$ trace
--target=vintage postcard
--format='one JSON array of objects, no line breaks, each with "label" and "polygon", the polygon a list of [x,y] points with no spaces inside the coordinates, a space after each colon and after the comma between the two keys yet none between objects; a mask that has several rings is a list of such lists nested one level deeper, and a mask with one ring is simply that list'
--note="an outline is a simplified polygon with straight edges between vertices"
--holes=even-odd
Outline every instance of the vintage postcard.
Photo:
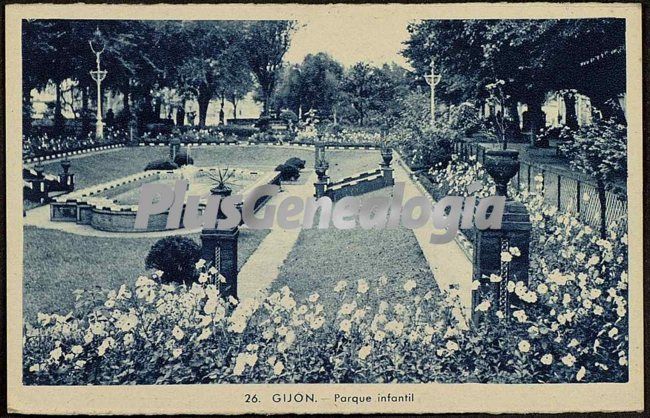
[{"label": "vintage postcard", "polygon": [[498,4],[430,4],[12,5],[6,7],[6,148],[8,339],[8,404],[10,412],[52,414],[208,414],[643,411],[643,360],[641,6],[632,4]]}]

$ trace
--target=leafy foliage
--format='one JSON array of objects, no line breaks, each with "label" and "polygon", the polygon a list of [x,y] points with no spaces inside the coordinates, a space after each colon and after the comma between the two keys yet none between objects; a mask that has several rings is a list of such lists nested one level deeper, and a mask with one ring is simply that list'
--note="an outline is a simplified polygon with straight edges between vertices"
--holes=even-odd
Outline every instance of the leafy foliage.
[{"label": "leafy foliage", "polygon": [[146,268],[159,270],[163,272],[161,279],[161,283],[168,283],[172,282],[181,283],[190,283],[195,279],[196,273],[193,265],[199,260],[201,253],[201,247],[192,239],[180,236],[170,236],[162,239],[154,244],[146,258],[145,263]]}]

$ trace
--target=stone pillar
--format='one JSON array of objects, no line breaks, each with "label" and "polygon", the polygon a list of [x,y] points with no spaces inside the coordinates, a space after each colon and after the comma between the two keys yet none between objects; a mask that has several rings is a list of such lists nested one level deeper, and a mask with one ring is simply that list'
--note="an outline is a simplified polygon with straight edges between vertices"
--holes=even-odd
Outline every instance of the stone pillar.
[{"label": "stone pillar", "polygon": [[393,170],[390,166],[391,162],[393,158],[392,153],[392,149],[388,148],[383,148],[381,153],[383,160],[381,164],[381,168],[385,186],[394,186],[394,181]]},{"label": "stone pillar", "polygon": [[202,244],[202,258],[217,269],[221,275],[225,277],[225,283],[220,283],[219,286],[222,297],[226,299],[230,296],[237,298],[237,286],[238,272],[237,259],[238,245],[239,227],[224,230],[214,229],[203,229],[200,236]]},{"label": "stone pillar", "polygon": [[61,160],[61,164],[63,172],[59,176],[60,182],[66,191],[74,191],[74,174],[68,172],[69,171],[71,164],[70,160],[66,158],[67,159]]},{"label": "stone pillar", "polygon": [[317,161],[315,169],[318,177],[318,182],[314,183],[315,189],[315,196],[317,199],[326,195],[327,189],[329,182],[329,178],[326,174],[329,164],[324,160],[322,159]]},{"label": "stone pillar", "polygon": [[[486,156],[486,170],[497,184],[497,195],[506,196],[506,202],[501,230],[477,230],[474,246],[473,272],[473,280],[480,283],[479,288],[472,291],[472,321],[477,324],[484,312],[475,311],[478,305],[487,300],[491,303],[490,311],[494,312],[499,309],[507,319],[511,316],[511,305],[517,306],[518,302],[515,293],[508,293],[507,286],[509,281],[516,283],[520,281],[528,286],[529,252],[532,227],[527,209],[522,203],[511,200],[507,195],[507,184],[512,179],[519,169],[518,152],[508,150],[504,151],[487,151]],[[490,280],[491,274],[501,277],[501,282],[494,282]],[[519,255],[512,255],[510,251],[512,247],[518,249]],[[503,259],[501,253],[510,254]]]},{"label": "stone pillar", "polygon": [[171,161],[174,161],[180,150],[181,144],[180,139],[178,138],[171,138],[170,141],[169,145],[170,157],[169,157]]},{"label": "stone pillar", "polygon": [[[202,251],[202,257],[209,265],[214,266],[225,279],[225,283],[219,283],[220,293],[225,300],[230,296],[237,298],[238,267],[237,263],[239,226],[228,229],[204,228],[201,233]],[[223,199],[231,194],[232,190],[226,187],[221,187],[217,186],[210,190],[213,194],[220,195]],[[226,217],[219,208],[217,219],[223,219]]]}]

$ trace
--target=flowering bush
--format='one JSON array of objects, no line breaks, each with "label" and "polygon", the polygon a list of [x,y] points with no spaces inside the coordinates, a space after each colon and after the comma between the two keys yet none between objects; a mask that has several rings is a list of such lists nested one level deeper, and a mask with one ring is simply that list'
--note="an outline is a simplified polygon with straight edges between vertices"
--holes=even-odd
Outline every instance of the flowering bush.
[{"label": "flowering bush", "polygon": [[[513,307],[514,326],[507,330],[510,335],[523,341],[525,351],[537,356],[538,364],[533,364],[536,378],[545,381],[587,380],[592,381],[623,381],[627,379],[628,324],[627,319],[627,233],[621,234],[618,224],[609,225],[607,236],[603,238],[589,226],[582,223],[571,214],[559,213],[555,207],[545,204],[542,193],[543,176],[536,176],[535,190],[519,192],[513,187],[509,192],[514,199],[523,202],[530,213],[533,226],[530,253],[529,285],[520,282],[507,284],[509,293],[514,294],[513,299],[522,301]],[[494,184],[477,161],[463,162],[455,159],[445,170],[431,171],[432,184],[444,184],[444,193],[466,195],[467,186],[478,179],[487,185],[479,195],[494,194]],[[488,316],[496,329],[504,313],[495,311]],[[502,254],[502,260],[507,261],[518,254]],[[486,300],[480,309],[495,305],[494,301]],[[491,277],[490,282],[501,282],[501,277]]]},{"label": "flowering bush", "polygon": [[[621,382],[627,380],[628,333],[627,312],[627,235],[618,236],[613,225],[606,240],[573,217],[546,205],[536,191],[518,193],[512,190],[513,196],[527,205],[533,224],[529,283],[509,282],[507,288],[513,302],[509,312],[500,312],[489,293],[474,309],[485,313],[480,323],[468,325],[463,316],[458,289],[450,289],[444,296],[433,292],[418,294],[416,280],[382,277],[376,280],[339,281],[332,290],[339,306],[325,311],[316,292],[299,300],[287,286],[260,300],[223,300],[218,290],[223,280],[216,269],[198,260],[197,282],[190,285],[161,284],[159,271],[151,277],[140,276],[132,289],[126,285],[112,291],[78,290],[75,315],[38,315],[38,323],[26,325],[24,343],[24,379],[26,384],[68,385],[93,384],[271,383],[282,382],[482,382],[515,383],[562,382]],[[431,172],[435,184],[444,184],[447,191],[462,194],[470,183],[482,179],[487,185],[480,193],[493,193],[494,184],[488,181],[480,163],[454,160],[446,168]],[[512,247],[500,255],[506,263],[521,255],[520,249]],[[494,275],[489,282],[498,283],[504,279]]]},{"label": "flowering bush", "polygon": [[23,157],[39,157],[64,152],[80,150],[105,145],[124,143],[128,140],[129,136],[125,131],[118,129],[110,128],[106,128],[103,140],[97,140],[91,132],[85,137],[80,137],[71,135],[67,136],[50,136],[46,133],[39,135],[31,135],[23,138]]}]

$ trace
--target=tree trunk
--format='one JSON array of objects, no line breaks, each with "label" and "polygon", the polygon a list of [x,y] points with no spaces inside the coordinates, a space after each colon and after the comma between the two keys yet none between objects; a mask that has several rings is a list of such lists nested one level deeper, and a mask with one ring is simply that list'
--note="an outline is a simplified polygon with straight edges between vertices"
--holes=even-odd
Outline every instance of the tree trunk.
[{"label": "tree trunk", "polygon": [[545,127],[544,113],[542,110],[542,105],[544,100],[542,95],[534,95],[532,99],[528,105],[528,109],[530,121],[531,137],[531,146],[534,146],[536,143],[536,138],[539,130]]},{"label": "tree trunk", "polygon": [[231,102],[233,106],[233,119],[236,120],[237,118],[237,102],[239,102],[235,99],[234,98]]},{"label": "tree trunk", "polygon": [[606,199],[606,190],[604,182],[601,180],[597,180],[597,188],[598,196],[600,207],[600,235],[602,239],[605,239],[607,234]]},{"label": "tree trunk", "polygon": [[56,134],[63,134],[62,129],[63,131],[63,121],[61,101],[61,90],[60,83],[56,82],[56,92],[55,96],[56,96],[54,116],[54,125]]},{"label": "tree trunk", "polygon": [[225,115],[224,111],[225,99],[225,94],[222,94],[221,97],[220,106],[219,119],[219,123],[220,125],[224,125],[225,123]]},{"label": "tree trunk", "polygon": [[31,88],[24,83],[23,86],[23,95],[22,99],[23,105],[23,136],[25,137],[29,136],[31,132],[32,119],[31,110],[32,112],[31,95]]},{"label": "tree trunk", "polygon": [[204,93],[200,93],[197,98],[199,109],[199,127],[205,127],[206,125],[207,113],[210,101],[211,96]]},{"label": "tree trunk", "polygon": [[182,126],[184,125],[185,117],[185,99],[183,99],[178,109],[177,108],[176,119],[176,125],[178,126]]},{"label": "tree trunk", "polygon": [[578,129],[578,121],[576,109],[576,98],[574,94],[569,93],[564,96],[565,108],[565,125],[573,130]]}]

